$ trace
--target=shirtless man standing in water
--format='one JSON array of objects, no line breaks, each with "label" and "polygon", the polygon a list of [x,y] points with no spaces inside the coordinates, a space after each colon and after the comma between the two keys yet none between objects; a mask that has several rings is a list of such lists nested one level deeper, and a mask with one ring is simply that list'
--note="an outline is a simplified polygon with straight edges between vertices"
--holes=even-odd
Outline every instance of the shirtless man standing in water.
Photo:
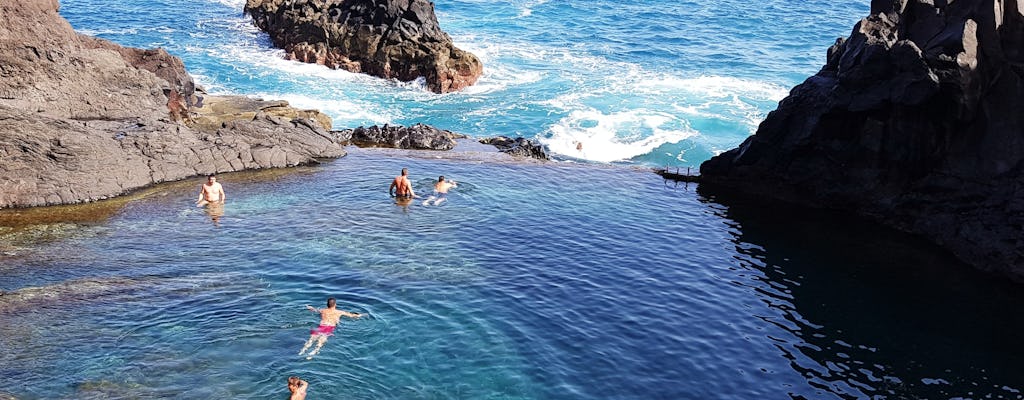
[{"label": "shirtless man standing in water", "polygon": [[313,312],[320,314],[321,319],[318,327],[310,331],[310,337],[298,354],[301,355],[310,347],[316,339],[318,345],[308,354],[307,359],[308,360],[318,353],[322,347],[326,342],[328,337],[332,335],[342,316],[353,318],[359,318],[363,315],[359,313],[352,313],[336,309],[336,300],[330,297],[327,301],[327,308],[323,309],[317,309],[306,304],[306,308]]},{"label": "shirtless man standing in water", "polygon": [[202,207],[211,204],[219,203],[222,204],[226,201],[226,196],[221,184],[217,182],[217,179],[215,175],[209,175],[206,183],[202,185],[198,200],[196,202],[196,207]]},{"label": "shirtless man standing in water", "polygon": [[394,197],[401,198],[413,198],[415,195],[408,177],[408,168],[403,168],[399,177],[395,177],[389,188],[389,194]]}]

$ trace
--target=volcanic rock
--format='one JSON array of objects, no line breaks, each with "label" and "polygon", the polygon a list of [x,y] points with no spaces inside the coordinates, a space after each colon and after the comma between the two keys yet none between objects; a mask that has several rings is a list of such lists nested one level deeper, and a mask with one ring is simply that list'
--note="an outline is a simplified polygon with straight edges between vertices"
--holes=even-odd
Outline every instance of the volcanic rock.
[{"label": "volcanic rock", "polygon": [[248,0],[244,9],[252,18],[258,28],[268,33],[275,46],[285,49],[287,58],[384,78],[411,81],[423,76],[430,91],[440,93],[453,92],[474,84],[482,72],[482,65],[477,57],[454,46],[449,36],[439,28],[432,1],[422,0]]},{"label": "volcanic rock", "polygon": [[450,150],[456,146],[456,139],[466,136],[419,123],[408,127],[386,125],[379,127],[375,125],[370,127],[359,127],[354,129],[337,132],[341,140],[348,141],[360,146],[389,147],[403,149]]},{"label": "volcanic rock", "polygon": [[6,23],[0,30],[0,208],[64,204],[102,199],[155,183],[206,174],[256,168],[284,167],[317,162],[319,158],[343,156],[345,152],[329,132],[330,119],[315,111],[289,109],[284,102],[268,103],[240,97],[223,97],[205,103],[180,60],[163,50],[128,49],[104,40],[77,34],[58,13],[58,2],[49,0],[12,0],[0,2],[0,12]]},{"label": "volcanic rock", "polygon": [[542,160],[549,160],[550,158],[548,151],[542,144],[521,137],[511,138],[504,136],[499,136],[495,137],[480,139],[479,142],[485,144],[493,145],[501,152],[515,156],[535,158]]},{"label": "volcanic rock", "polygon": [[1024,112],[1024,3],[993,0],[872,0],[871,15],[856,24],[849,39],[840,39],[828,50],[826,66],[795,88],[761,124],[757,132],[737,148],[712,158],[701,166],[702,183],[817,207],[845,209],[906,231],[920,234],[950,249],[958,258],[979,267],[1024,281]]}]

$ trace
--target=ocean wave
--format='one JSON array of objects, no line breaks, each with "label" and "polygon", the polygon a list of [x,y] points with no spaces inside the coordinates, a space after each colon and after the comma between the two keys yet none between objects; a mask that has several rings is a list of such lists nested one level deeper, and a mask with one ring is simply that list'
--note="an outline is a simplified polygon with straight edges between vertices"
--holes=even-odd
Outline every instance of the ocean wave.
[{"label": "ocean wave", "polygon": [[335,129],[344,129],[367,124],[394,124],[396,119],[401,118],[401,112],[397,110],[389,110],[371,102],[351,99],[337,98],[333,99],[292,93],[258,93],[254,96],[270,100],[286,100],[291,106],[301,109],[313,109],[321,111],[331,117]]},{"label": "ocean wave", "polygon": [[620,161],[646,154],[665,143],[675,143],[699,134],[688,126],[687,122],[671,114],[647,110],[636,110],[608,113],[593,109],[574,111],[550,127],[549,135],[541,140],[552,152],[574,158],[602,162]]},{"label": "ocean wave", "polygon": [[246,0],[216,0],[212,3],[217,3],[226,6],[230,7],[233,9],[239,10],[240,13],[246,4]]}]

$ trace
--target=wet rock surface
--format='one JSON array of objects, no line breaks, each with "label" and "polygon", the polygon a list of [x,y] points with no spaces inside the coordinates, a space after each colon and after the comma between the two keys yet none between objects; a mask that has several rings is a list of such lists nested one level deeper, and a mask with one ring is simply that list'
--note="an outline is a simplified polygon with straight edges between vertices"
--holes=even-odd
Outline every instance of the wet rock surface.
[{"label": "wet rock surface", "polygon": [[380,126],[361,127],[336,132],[340,141],[347,141],[360,146],[385,147],[401,149],[440,150],[452,150],[456,145],[456,139],[465,138],[465,136],[423,124],[417,124],[410,126],[392,126],[388,125]]},{"label": "wet rock surface", "polygon": [[521,137],[513,138],[502,136],[480,139],[480,143],[492,145],[496,147],[499,151],[513,156],[533,158],[543,160],[549,160],[550,158],[548,151],[543,145],[530,139],[526,139]]},{"label": "wet rock surface", "polygon": [[482,64],[476,56],[454,46],[450,38],[439,26],[432,2],[425,0],[248,0],[244,9],[252,18],[257,27],[268,33],[276,46],[285,50],[287,58],[384,78],[411,81],[423,76],[430,91],[440,93],[453,92],[474,84],[482,73]]}]

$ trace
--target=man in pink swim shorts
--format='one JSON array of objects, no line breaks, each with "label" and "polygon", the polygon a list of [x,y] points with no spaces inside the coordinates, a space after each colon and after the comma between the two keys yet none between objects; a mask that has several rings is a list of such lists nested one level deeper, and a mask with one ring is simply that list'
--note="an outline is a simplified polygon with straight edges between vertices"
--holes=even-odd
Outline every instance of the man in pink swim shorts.
[{"label": "man in pink swim shorts", "polygon": [[298,354],[301,355],[311,346],[314,341],[317,341],[317,346],[307,355],[307,359],[312,359],[312,357],[318,353],[326,342],[328,337],[332,335],[342,316],[353,318],[359,318],[363,315],[359,313],[352,313],[336,309],[336,300],[330,297],[327,301],[327,308],[319,309],[306,305],[306,308],[313,312],[320,314],[321,318],[320,323],[318,327],[310,331],[310,337]]}]

